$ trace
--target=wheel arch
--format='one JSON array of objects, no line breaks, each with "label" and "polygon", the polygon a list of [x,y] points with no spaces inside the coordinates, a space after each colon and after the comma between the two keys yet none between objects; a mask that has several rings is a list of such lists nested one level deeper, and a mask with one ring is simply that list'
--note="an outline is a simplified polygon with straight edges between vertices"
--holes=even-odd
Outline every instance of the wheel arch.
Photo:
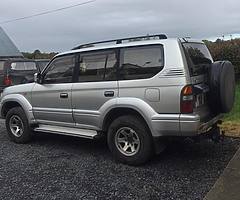
[{"label": "wheel arch", "polygon": [[13,94],[11,95],[7,95],[2,99],[1,104],[2,104],[1,109],[1,114],[2,118],[5,118],[8,111],[13,108],[16,107],[21,107],[24,111],[27,117],[29,122],[31,122],[35,119],[34,118],[32,110],[32,107],[28,100],[22,95],[18,94]]},{"label": "wheel arch", "polygon": [[21,107],[22,109],[22,107],[18,102],[14,101],[9,101],[5,102],[2,106],[1,115],[4,119],[5,118],[9,110],[15,107]]},{"label": "wheel arch", "polygon": [[151,134],[151,127],[146,118],[142,113],[135,109],[130,107],[114,107],[116,108],[112,108],[105,116],[103,120],[102,126],[102,130],[106,133],[111,123],[117,118],[124,115],[133,115],[139,117],[145,124],[149,130]]}]

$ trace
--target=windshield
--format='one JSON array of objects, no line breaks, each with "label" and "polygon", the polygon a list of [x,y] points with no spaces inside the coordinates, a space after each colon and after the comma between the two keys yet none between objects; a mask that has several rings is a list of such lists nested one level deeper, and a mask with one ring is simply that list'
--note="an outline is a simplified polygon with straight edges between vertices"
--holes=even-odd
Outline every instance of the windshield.
[{"label": "windshield", "polygon": [[37,61],[37,64],[40,71],[42,71],[46,66],[49,62],[50,61]]},{"label": "windshield", "polygon": [[35,62],[15,62],[11,63],[11,70],[17,70],[21,71],[22,69],[22,71],[29,70],[37,70]]},{"label": "windshield", "polygon": [[190,73],[191,76],[197,76],[205,73],[206,71],[207,66],[209,66],[213,61],[210,53],[206,46],[206,45],[199,43],[183,43],[183,46],[185,50],[186,55]]}]

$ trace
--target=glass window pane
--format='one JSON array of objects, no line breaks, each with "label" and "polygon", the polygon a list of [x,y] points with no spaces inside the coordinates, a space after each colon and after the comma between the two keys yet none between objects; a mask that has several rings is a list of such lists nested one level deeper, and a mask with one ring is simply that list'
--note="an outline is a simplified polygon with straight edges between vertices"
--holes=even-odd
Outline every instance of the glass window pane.
[{"label": "glass window pane", "polygon": [[44,79],[44,83],[68,83],[72,82],[72,77],[73,71],[75,64],[75,55],[69,55],[71,56],[66,56],[57,58],[52,62],[47,70],[47,72]]},{"label": "glass window pane", "polygon": [[102,81],[115,80],[116,78],[116,65],[117,61],[116,56],[114,52],[92,52],[94,53],[83,54],[81,55],[81,59],[79,67],[79,82],[87,82]]},{"label": "glass window pane", "polygon": [[37,65],[39,70],[42,71],[46,66],[49,62],[50,61],[37,61]]},{"label": "glass window pane", "polygon": [[112,53],[107,54],[107,60],[106,58],[107,62],[106,69],[104,77],[104,80],[109,81],[113,80],[112,81],[116,80],[116,76],[117,62],[116,54],[112,52]]},{"label": "glass window pane", "polygon": [[3,70],[4,66],[4,61],[0,61],[0,70]]},{"label": "glass window pane", "polygon": [[120,79],[124,80],[135,79],[143,79],[152,77],[162,70],[164,63],[162,46],[146,46],[144,47],[136,47],[126,48],[122,50],[123,62],[121,65],[120,70]]},{"label": "glass window pane", "polygon": [[21,71],[26,70],[37,70],[35,62],[15,62],[11,63],[11,70],[21,70],[19,71],[23,70]]},{"label": "glass window pane", "polygon": [[206,73],[206,66],[207,66],[212,63],[212,59],[211,55],[209,51],[205,45],[200,43],[183,43],[183,45],[186,51],[185,50],[188,60],[187,58],[189,69],[191,76],[197,76]]}]

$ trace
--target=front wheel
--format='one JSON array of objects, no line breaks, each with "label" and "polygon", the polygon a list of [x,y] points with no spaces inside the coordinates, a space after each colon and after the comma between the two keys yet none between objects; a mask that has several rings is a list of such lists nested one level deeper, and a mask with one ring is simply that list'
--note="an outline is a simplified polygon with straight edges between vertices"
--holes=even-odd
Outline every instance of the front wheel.
[{"label": "front wheel", "polygon": [[15,107],[8,111],[7,115],[6,116],[6,127],[9,138],[16,143],[26,143],[30,141],[32,136],[32,132],[29,126],[27,117],[26,116],[26,115],[21,107]]},{"label": "front wheel", "polygon": [[144,121],[140,118],[136,116],[129,115],[127,116],[121,116],[113,121],[109,128],[108,133],[108,145],[110,150],[116,159],[121,162],[126,164],[133,165],[138,165],[143,163],[150,159],[153,152],[152,138],[147,126]]}]

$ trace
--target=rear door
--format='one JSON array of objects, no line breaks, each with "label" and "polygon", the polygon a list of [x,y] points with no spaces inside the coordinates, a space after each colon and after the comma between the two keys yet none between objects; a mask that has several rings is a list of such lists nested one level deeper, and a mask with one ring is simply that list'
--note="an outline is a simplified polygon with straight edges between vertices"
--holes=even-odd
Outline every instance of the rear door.
[{"label": "rear door", "polygon": [[95,51],[83,53],[80,53],[79,57],[79,61],[77,67],[77,82],[73,84],[72,91],[72,96],[73,116],[77,126],[82,128],[97,129],[99,124],[100,114],[100,109],[103,105],[109,101],[115,100],[118,95],[118,84],[116,80],[117,58],[117,54],[115,50],[102,50],[100,51]]},{"label": "rear door", "polygon": [[186,57],[188,64],[189,73],[191,78],[191,82],[194,87],[193,88],[195,101],[195,105],[194,112],[199,114],[201,118],[202,121],[206,121],[210,116],[211,118],[211,113],[208,104],[207,93],[209,92],[208,79],[208,69],[213,62],[213,60],[209,51],[205,45],[201,43],[196,43],[186,42],[188,43],[183,43],[183,45],[185,52]]},{"label": "rear door", "polygon": [[73,73],[75,65],[75,55],[66,55],[64,56],[58,57],[53,60],[48,67],[43,73],[43,82],[40,84],[36,83],[32,91],[32,101],[34,117],[39,123],[46,124],[54,125],[54,124],[63,126],[68,125],[74,125],[72,114],[71,95],[72,84],[73,78]]},{"label": "rear door", "polygon": [[165,98],[169,96],[165,95],[166,88],[168,91],[170,87],[165,87],[167,81],[156,76],[164,67],[164,57],[163,46],[159,44],[154,45],[149,45],[130,47],[125,47],[121,49],[120,54],[119,82],[119,97],[123,97],[136,98],[141,99],[150,105],[156,112],[161,113],[169,113],[173,112],[178,109],[176,104],[171,104],[173,105],[166,104]]}]

